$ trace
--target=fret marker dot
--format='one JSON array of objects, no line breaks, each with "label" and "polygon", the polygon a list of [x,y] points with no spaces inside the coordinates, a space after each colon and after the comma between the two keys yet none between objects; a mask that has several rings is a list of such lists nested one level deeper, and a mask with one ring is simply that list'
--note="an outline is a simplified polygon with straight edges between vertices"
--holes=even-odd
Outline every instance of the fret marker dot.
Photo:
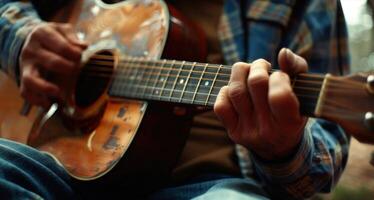
[{"label": "fret marker dot", "polygon": [[160,79],[161,82],[164,82],[165,79],[162,77]]},{"label": "fret marker dot", "polygon": [[204,85],[207,86],[209,86],[210,81],[209,83],[209,81],[205,81]]},{"label": "fret marker dot", "polygon": [[156,89],[155,94],[158,95],[159,93],[158,89],[157,91]]},{"label": "fret marker dot", "polygon": [[184,79],[180,79],[179,84],[183,84],[184,83]]}]

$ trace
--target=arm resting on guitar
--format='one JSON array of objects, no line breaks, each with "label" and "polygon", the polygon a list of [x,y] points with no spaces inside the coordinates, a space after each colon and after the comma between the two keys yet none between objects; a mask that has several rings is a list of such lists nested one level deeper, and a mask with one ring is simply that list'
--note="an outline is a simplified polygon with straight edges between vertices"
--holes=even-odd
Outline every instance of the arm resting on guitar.
[{"label": "arm resting on guitar", "polygon": [[1,69],[8,73],[11,77],[17,80],[19,75],[18,58],[24,42],[27,36],[37,24],[41,22],[41,20],[38,15],[32,4],[28,3],[13,1],[0,1],[0,39],[1,37],[0,46],[0,61]]},{"label": "arm resting on guitar", "polygon": [[304,136],[298,148],[292,157],[287,158],[287,160],[279,162],[266,162],[262,161],[255,156],[251,156],[257,174],[265,184],[268,191],[274,196],[281,196],[290,199],[299,199],[308,197],[317,192],[330,192],[338,180],[346,165],[348,157],[349,145],[349,138],[340,127],[332,123],[322,120],[309,119],[304,131]]},{"label": "arm resting on guitar", "polygon": [[69,1],[61,0],[53,1],[39,0],[33,1],[33,3],[21,1],[3,0],[5,1],[0,1],[0,49],[0,63],[1,69],[5,71],[15,79],[19,79],[18,59],[21,49],[25,40],[27,36],[32,30],[36,25],[42,22],[41,17],[47,17],[55,11],[57,7],[62,5]]}]

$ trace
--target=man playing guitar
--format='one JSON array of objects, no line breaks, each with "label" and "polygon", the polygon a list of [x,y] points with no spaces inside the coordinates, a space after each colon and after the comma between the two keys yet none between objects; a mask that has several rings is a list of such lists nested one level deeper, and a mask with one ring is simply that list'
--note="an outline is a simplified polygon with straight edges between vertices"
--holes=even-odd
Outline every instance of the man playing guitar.
[{"label": "man playing guitar", "polygon": [[[334,186],[343,170],[347,160],[349,138],[339,126],[324,120],[309,119],[300,115],[298,99],[292,89],[290,77],[308,71],[307,59],[310,71],[324,73],[345,73],[348,68],[348,51],[346,47],[347,39],[343,15],[339,1],[261,1],[247,0],[185,1],[166,1],[200,26],[207,36],[208,51],[207,62],[214,63],[225,63],[233,65],[228,85],[221,88],[214,105],[214,111],[218,119],[210,112],[204,112],[196,115],[186,145],[174,170],[169,184],[151,194],[143,194],[152,199],[168,199],[203,197],[215,199],[231,196],[236,199],[243,198],[306,198],[317,192],[328,192]],[[44,21],[68,1],[38,1],[26,2],[5,0],[0,3],[0,39],[1,67],[19,81],[21,94],[29,103],[47,108],[53,103],[61,100],[62,88],[47,78],[45,74],[58,74],[65,77],[73,76],[79,68],[83,52],[91,45],[78,38],[71,25]],[[0,177],[2,181],[0,195],[9,195],[13,198],[40,196],[49,199],[68,197],[86,196],[74,191],[75,186],[58,164],[39,151],[7,140],[0,140]],[[269,75],[270,68],[277,66],[278,62],[280,70]],[[146,5],[153,0],[138,0]],[[95,197],[95,191],[91,191],[91,196]],[[16,177],[7,176],[11,172]]]}]

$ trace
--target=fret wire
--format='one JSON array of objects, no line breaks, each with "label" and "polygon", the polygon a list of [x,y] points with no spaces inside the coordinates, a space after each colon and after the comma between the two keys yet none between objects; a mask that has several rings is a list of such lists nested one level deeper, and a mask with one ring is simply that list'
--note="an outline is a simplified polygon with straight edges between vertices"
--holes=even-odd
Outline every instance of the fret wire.
[{"label": "fret wire", "polygon": [[[203,102],[205,103],[202,105],[209,105],[210,102],[212,106],[213,105],[217,96],[218,96],[218,92],[217,94],[210,94],[211,97],[216,97],[208,100],[209,101],[204,101],[196,100],[193,102],[190,103],[194,103],[198,101]],[[299,94],[295,95],[299,98],[310,98],[314,99],[318,98],[318,96],[312,97],[314,96],[302,95],[297,95]],[[171,97],[173,96],[169,97],[169,101],[179,102],[180,97]],[[171,91],[181,92],[181,90],[169,89],[165,89]],[[151,94],[150,96],[149,94],[149,99],[157,96],[153,94]],[[144,88],[148,87],[146,86],[139,85],[136,87]],[[311,103],[314,107],[316,104],[317,103],[310,102],[310,105]],[[301,101],[301,103],[303,106],[304,108],[306,105],[306,103],[302,103]],[[136,97],[141,95],[136,94],[132,97]],[[193,93],[195,92],[186,91],[186,93]],[[205,94],[204,92],[203,94]]]},{"label": "fret wire", "polygon": [[[304,87],[294,86],[293,89],[296,90],[301,90],[307,92],[314,91],[319,92],[320,90],[315,89],[317,88],[309,87]],[[212,85],[210,87],[209,93],[211,93],[213,89],[221,88],[214,85],[216,85],[214,81],[214,79],[206,79],[202,78],[201,80],[213,80]],[[154,79],[149,79],[146,84],[154,82],[153,83],[153,85],[157,85],[154,83],[157,83],[158,80]],[[163,88],[160,90],[164,90],[165,85],[168,83],[171,83],[167,80],[166,80],[163,85]],[[134,85],[135,85],[135,87],[140,87],[136,85],[138,85],[138,84],[131,84]],[[177,80],[177,78],[176,79],[172,82],[176,82]],[[219,73],[216,73],[217,77]],[[180,74],[178,77],[181,77]],[[139,84],[139,85],[144,85],[143,84]],[[143,81],[139,81],[140,83]],[[226,83],[228,82],[226,81],[225,81]],[[197,79],[199,78],[194,78]],[[192,76],[191,78],[193,78]]]},{"label": "fret wire", "polygon": [[[225,68],[218,68],[218,72],[217,73],[213,73],[211,74],[215,74],[215,78],[213,80],[213,83],[210,88],[208,95],[213,97],[215,95],[212,95],[213,88],[217,88],[215,86],[217,82],[217,81],[221,81],[223,80],[219,80],[219,76],[218,75],[220,71],[221,73],[221,69],[227,69]],[[190,69],[189,72],[190,72],[188,77],[190,78],[194,78],[199,80],[199,82],[200,84],[202,80],[211,80],[213,79],[203,79],[204,75],[200,76],[200,79],[193,77],[191,77],[191,71],[193,71],[193,69]],[[307,88],[303,87],[302,87],[298,89],[311,90],[317,90],[313,87]],[[126,73],[130,72],[132,71],[127,69],[131,68],[135,68],[133,67],[127,67],[129,68],[124,68],[127,70],[122,70]],[[180,68],[178,72],[178,77],[181,77],[181,72],[182,68]],[[175,69],[172,68],[173,66],[168,70],[168,75],[170,75],[170,72]],[[197,93],[198,87],[197,90],[195,88],[194,97],[192,98],[195,98]],[[207,104],[210,102],[211,102],[209,98],[204,102]],[[206,65],[204,65],[204,71],[206,71],[206,68],[210,67]],[[159,76],[161,72],[161,70],[166,70],[162,68],[161,69],[158,73],[157,76]],[[150,76],[147,80],[147,82],[150,82],[152,79]],[[175,87],[177,79],[174,82],[173,88],[175,89]],[[166,80],[163,84],[163,88],[164,88],[167,82]],[[141,63],[134,61],[135,64],[141,65]],[[183,92],[185,92],[186,85],[189,83],[186,83]],[[134,72],[137,74],[140,72],[137,70]],[[143,71],[143,74],[150,74],[144,71]],[[134,81],[131,81],[132,85],[134,85]],[[312,82],[307,80],[303,82]],[[160,94],[160,98],[162,96],[161,92]],[[300,81],[296,79],[296,81],[294,82]],[[227,83],[227,80],[223,81]],[[155,83],[154,86],[158,83]],[[168,98],[171,99],[171,97]],[[162,62],[165,63],[167,62]],[[154,73],[149,73],[152,74]]]},{"label": "fret wire", "polygon": [[[320,79],[318,80],[322,80],[324,79],[324,75],[316,74],[308,74],[304,73],[306,74],[301,74],[301,76],[311,78]],[[216,65],[210,64],[210,67],[219,68],[226,68],[231,70],[231,68],[230,66],[220,65]],[[178,62],[174,64],[180,64],[184,62],[188,64],[193,62],[180,61],[172,60],[166,60],[166,64],[168,64],[171,62]],[[95,55],[92,58],[98,57],[103,58],[108,58],[112,59],[113,57],[113,56]],[[121,62],[122,63],[128,62],[129,59],[127,57],[126,59],[122,59]],[[197,63],[197,66],[203,67],[206,63]],[[160,62],[160,60],[152,60],[153,64],[154,63]],[[273,70],[270,70],[271,73],[278,70]],[[142,58],[137,59],[140,60],[142,60]]]},{"label": "fret wire", "polygon": [[[221,69],[222,68],[218,68],[217,71],[217,73],[216,73],[213,81],[211,85],[211,87],[207,96],[206,102],[205,105],[206,105],[211,95],[212,90],[215,85],[217,77]],[[222,66],[221,64],[220,66]]]},{"label": "fret wire", "polygon": [[166,83],[167,83],[170,76],[170,73],[174,65],[174,62],[172,62],[170,66],[170,68],[167,75],[162,87],[160,94],[159,99],[161,99],[161,97],[165,89]]},{"label": "fret wire", "polygon": [[[157,84],[157,82],[160,78],[161,72],[161,71],[164,67],[166,60],[164,60],[164,61],[161,65],[161,70],[158,71],[157,78],[156,79],[157,81],[154,81],[153,87],[155,88]],[[157,92],[160,94],[161,92],[162,91]]]},{"label": "fret wire", "polygon": [[209,64],[205,64],[203,71],[204,72],[202,72],[200,77],[196,88],[192,99],[192,103],[193,103],[196,97],[197,92],[200,86],[201,81],[203,78],[203,76],[206,71],[207,65]]},{"label": "fret wire", "polygon": [[[199,79],[191,76],[192,71],[196,64],[195,62],[193,65],[192,63],[192,68],[189,70],[188,79],[182,91],[182,95],[179,99],[180,102],[183,97],[184,93],[186,92],[185,90],[189,83],[191,78],[194,78],[199,80],[198,86],[193,93],[193,101],[191,102],[200,102],[202,103],[204,101],[197,100],[195,99],[200,84],[203,79],[204,75],[201,75]],[[216,73],[211,86],[208,95],[209,95],[205,102],[203,103],[206,105],[209,103],[214,103],[213,100],[215,99],[209,99],[209,96],[213,97],[217,95],[212,95],[213,88],[217,88],[215,86],[218,81],[222,81],[227,82],[227,80],[220,80],[219,73]],[[300,83],[302,82],[304,83],[308,83],[317,84],[315,81],[311,80],[302,80],[299,82],[298,81],[296,77],[295,80],[292,84],[294,85],[296,82]],[[299,89],[304,90],[312,90],[317,91],[319,90],[313,87],[305,88],[307,87],[299,87]],[[180,77],[181,73],[181,71],[184,71],[183,66],[187,64],[183,62],[182,63],[182,67],[178,72],[178,77]],[[128,73],[128,69],[131,73],[131,69],[133,65],[128,66],[126,69],[125,71],[124,69],[124,73]],[[312,78],[316,80],[323,80],[323,77],[317,76],[313,76]],[[222,68],[223,69],[228,69],[222,65],[220,65],[217,70],[217,72],[220,72]],[[162,71],[160,70],[164,70],[163,67],[158,71],[157,76],[157,81],[160,76]],[[153,76],[151,76],[146,79],[148,84],[153,78]],[[153,73],[154,70],[155,69],[159,69],[156,65],[151,67]],[[134,61],[138,66],[145,66],[140,63],[141,62]],[[170,72],[176,69],[170,68],[169,67],[168,73],[170,76]],[[206,63],[204,66],[204,72],[206,72],[206,68],[209,67]],[[300,77],[304,77],[311,78],[310,76],[302,74]],[[174,82],[173,88],[175,89],[177,78]],[[152,88],[156,88],[157,82],[155,82]],[[163,89],[167,82],[166,80],[163,84]],[[148,73],[142,70],[143,74],[150,74]],[[168,62],[164,60],[162,65],[163,65]],[[137,75],[139,72],[137,69],[135,72]],[[169,97],[169,99],[176,99],[173,97]],[[153,93],[152,93],[151,97],[154,97]],[[135,82],[131,81],[132,85]],[[131,64],[131,61],[127,64]],[[146,62],[152,64],[154,64],[150,62]],[[223,72],[222,75],[226,75]],[[160,93],[159,98],[162,94]],[[231,74],[227,74],[229,76]]]},{"label": "fret wire", "polygon": [[[165,62],[162,62],[161,67],[157,68],[159,69],[157,75],[156,81],[154,81],[153,88],[156,88],[156,86],[161,74],[161,70],[163,69]],[[155,90],[153,90],[152,95],[155,91]],[[157,92],[160,93],[160,92],[161,91]],[[157,91],[159,90],[156,90],[156,92]]]},{"label": "fret wire", "polygon": [[[160,68],[158,67],[153,67],[149,69],[151,70],[149,74],[150,75],[146,78],[145,82],[145,86],[148,86],[150,80],[154,81],[153,80],[155,79],[152,79],[152,76],[155,68]],[[142,94],[143,92],[143,98],[146,94],[147,96],[147,91],[146,93],[147,88],[144,88]],[[145,62],[146,64],[152,61],[150,60],[146,60]],[[152,92],[148,93],[150,94],[153,94],[154,89],[153,88]],[[157,78],[156,81],[154,82],[157,82]],[[147,87],[150,88],[152,87]]]},{"label": "fret wire", "polygon": [[[293,89],[296,94],[301,92],[302,91],[308,92],[313,91],[319,92],[319,91],[313,88],[309,88],[294,86]],[[135,88],[132,87],[136,87],[135,90],[131,90],[133,91],[137,91],[139,86],[140,87],[142,86],[139,84],[131,84],[130,90]],[[157,87],[153,87],[153,89],[160,89],[161,91],[165,90],[165,84],[169,81],[165,81],[162,87],[162,88]],[[209,92],[212,93],[210,92],[214,89],[221,88],[216,86],[212,84],[210,89]],[[150,83],[151,81],[156,82],[155,79],[151,79],[147,82]],[[320,93],[317,93],[315,98],[318,98],[318,94]],[[203,80],[213,80],[211,79],[200,79]],[[138,94],[140,92],[137,92],[134,94]],[[311,92],[309,95],[313,95]],[[146,86],[145,86],[143,87],[148,87]],[[200,93],[199,93],[197,94],[202,94]],[[305,93],[304,95],[306,95]],[[161,98],[161,95],[160,96]]]},{"label": "fret wire", "polygon": [[[309,87],[303,86],[295,86],[291,88],[297,88],[301,89],[304,88],[305,90],[309,90],[320,91],[321,85],[315,86],[307,86]],[[228,80],[226,79],[223,80],[216,80],[216,82],[228,83]],[[108,77],[107,75],[99,74],[94,76],[103,77]],[[204,78],[201,80],[212,81],[215,79],[208,79]],[[187,76],[184,76],[180,75],[177,77],[182,78],[187,78]],[[332,91],[340,89],[347,89],[345,88],[335,88],[334,90],[330,90]],[[128,80],[125,77],[119,77],[119,79],[121,79]],[[296,83],[303,83],[303,80],[297,80],[298,82]],[[156,75],[154,74],[150,73],[146,73],[146,75]],[[199,80],[199,78],[191,77],[191,79],[195,79]],[[171,77],[175,77],[177,76],[168,75]],[[149,80],[153,80],[155,79],[151,79]],[[320,84],[318,83],[317,83],[315,84]],[[216,78],[218,79],[218,77]],[[349,87],[348,89],[350,89]]]},{"label": "fret wire", "polygon": [[[129,84],[125,84],[124,88],[123,85],[124,84],[119,83],[120,87],[121,86],[120,88],[123,90],[127,90],[127,88],[128,88],[132,85],[134,85],[134,80],[131,80],[131,70],[122,70],[121,72],[125,73],[123,74],[128,76],[123,76],[127,79],[129,78]],[[125,66],[118,66],[124,69],[127,69],[125,68],[129,67],[128,65],[127,67]],[[120,75],[119,79],[121,80],[122,78]],[[131,62],[129,62],[130,66],[131,65]],[[129,60],[131,61],[131,59]],[[121,74],[120,72],[119,74]]]},{"label": "fret wire", "polygon": [[[293,84],[300,83],[306,83],[319,85],[317,87],[318,89],[320,84],[321,85],[323,83],[319,82],[315,82],[315,81],[313,82],[309,80],[303,80],[297,79],[295,78],[293,82]],[[218,76],[216,82],[227,82],[227,79],[223,79],[223,80],[218,79]],[[230,74],[226,74],[222,73],[219,75],[226,75],[230,76]],[[160,74],[162,70],[166,70],[165,69],[161,69],[157,67],[154,67],[161,70],[160,72]],[[187,72],[185,71],[191,71],[189,70],[185,70],[181,69],[181,71]],[[215,76],[215,73],[208,72],[204,72],[207,73],[214,74]],[[181,77],[186,78],[186,76],[178,76]],[[145,73],[145,75],[149,75],[149,73]],[[130,69],[126,69],[127,72]],[[174,70],[179,70],[177,69],[171,69]],[[135,67],[130,67],[133,68]],[[153,75],[152,73],[151,75]],[[193,76],[192,78],[194,78]],[[207,78],[206,80],[208,80]],[[212,80],[211,78],[210,80]]]},{"label": "fret wire", "polygon": [[[194,62],[182,61],[174,60],[176,65],[182,65],[182,64],[187,66],[191,66],[193,63]],[[219,65],[217,64],[209,64],[211,68],[219,68]],[[202,63],[196,62],[196,65],[200,67],[202,67],[207,63]],[[159,60],[149,60],[154,63],[158,63],[161,61]],[[221,66],[224,68],[231,69],[231,66],[229,66],[223,65],[225,66]],[[122,60],[121,62],[126,62],[126,60]],[[172,60],[167,60],[167,62],[169,62]],[[139,60],[141,60],[140,58]]]},{"label": "fret wire", "polygon": [[[312,75],[306,74],[298,74],[299,77],[307,77],[312,76],[313,78],[317,78],[317,79],[322,81],[325,78],[323,77],[319,77],[321,76],[310,74]],[[309,80],[301,80],[306,83],[317,84],[321,82],[319,81],[317,82]],[[149,67],[149,65],[140,65],[138,66],[149,68],[158,68],[160,67],[153,66]],[[151,60],[146,62],[147,63],[151,63],[149,64],[158,63],[162,63],[160,62],[155,62]],[[230,73],[224,74],[226,73],[221,73],[221,75],[225,75],[230,76]],[[270,73],[277,71],[278,70],[270,70]],[[182,68],[182,71],[190,71],[188,70],[183,70]],[[225,68],[222,69],[230,69],[225,67]],[[138,62],[136,63],[140,63],[138,58]],[[204,65],[199,66],[202,67],[204,67]],[[205,73],[209,73],[211,72],[207,72]],[[198,66],[197,63],[196,66]],[[165,62],[164,60],[163,62]],[[214,68],[216,68],[215,66]],[[177,70],[176,68],[175,70]]]},{"label": "fret wire", "polygon": [[[173,85],[173,90],[175,89],[176,83],[180,74],[181,71],[179,71],[183,68],[184,62],[183,60],[181,67],[179,69],[178,74],[175,79]],[[171,91],[173,92],[170,92],[169,100],[170,100],[174,91]]]},{"label": "fret wire", "polygon": [[[187,66],[192,66],[193,63],[191,62],[181,61],[171,60],[179,63],[175,63],[175,64],[179,65],[183,63],[184,62],[185,64],[184,65]],[[160,64],[160,60],[150,60],[144,63],[149,63],[153,65],[154,65],[154,63]],[[145,59],[134,57],[134,61],[136,58],[136,62],[139,63],[144,62]],[[204,67],[205,63],[196,63],[196,66],[203,67]],[[143,67],[150,68],[154,67],[155,66],[143,65],[141,66]],[[214,67],[216,66],[212,64],[211,63],[209,67],[213,68],[217,68],[219,67]],[[129,61],[127,60],[119,62],[122,64],[123,63],[128,63]],[[232,70],[231,69],[231,67],[227,66],[222,67],[225,68]],[[113,64],[110,62],[106,62],[111,65]],[[165,62],[168,63],[168,61]],[[186,64],[186,63],[190,63],[188,64]],[[88,61],[91,62],[93,61]]]},{"label": "fret wire", "polygon": [[[190,79],[191,74],[194,68],[194,65],[192,65],[192,66],[187,77],[186,82],[184,86],[180,97],[179,102],[181,102],[184,95],[184,93]],[[195,61],[194,64],[196,63]]]},{"label": "fret wire", "polygon": [[[145,69],[144,69],[137,67],[140,63],[139,62],[135,62],[134,65],[135,70],[135,74],[134,79],[136,83],[135,83],[136,85],[140,83],[145,72]],[[135,96],[138,92],[138,89],[140,89],[136,87],[134,91],[133,89],[133,93]],[[140,75],[139,73],[140,70]]]},{"label": "fret wire", "polygon": [[[317,94],[315,95],[314,96],[309,94],[310,95],[302,94],[296,94],[296,96],[299,96],[307,98],[318,98],[318,95]],[[137,85],[132,88],[130,89],[134,89],[134,87],[143,88],[153,88],[145,85]],[[184,90],[170,89],[163,89],[166,90],[180,92],[181,92]],[[192,94],[196,92],[189,91],[185,91],[187,93],[192,93]],[[217,96],[217,94],[213,94],[215,93],[209,95],[213,96]],[[221,88],[219,87],[214,87],[214,89]],[[196,93],[199,94],[206,94],[204,93]],[[156,87],[154,88],[158,88],[160,87]],[[137,96],[139,96],[138,94]]]}]

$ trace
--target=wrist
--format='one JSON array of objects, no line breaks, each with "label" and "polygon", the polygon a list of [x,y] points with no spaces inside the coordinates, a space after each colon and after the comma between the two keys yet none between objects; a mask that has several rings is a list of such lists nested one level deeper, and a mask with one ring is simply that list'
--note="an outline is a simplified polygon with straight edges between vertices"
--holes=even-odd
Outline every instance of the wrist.
[{"label": "wrist", "polygon": [[286,134],[290,135],[294,135],[291,137],[282,137],[278,138],[278,142],[272,142],[274,143],[269,142],[266,146],[265,144],[263,149],[253,149],[254,152],[256,156],[260,159],[264,161],[276,161],[274,162],[287,160],[292,157],[296,154],[303,140],[304,136],[304,130],[307,120],[304,120],[304,121],[301,126],[297,130],[292,133],[286,133],[285,136]]}]

